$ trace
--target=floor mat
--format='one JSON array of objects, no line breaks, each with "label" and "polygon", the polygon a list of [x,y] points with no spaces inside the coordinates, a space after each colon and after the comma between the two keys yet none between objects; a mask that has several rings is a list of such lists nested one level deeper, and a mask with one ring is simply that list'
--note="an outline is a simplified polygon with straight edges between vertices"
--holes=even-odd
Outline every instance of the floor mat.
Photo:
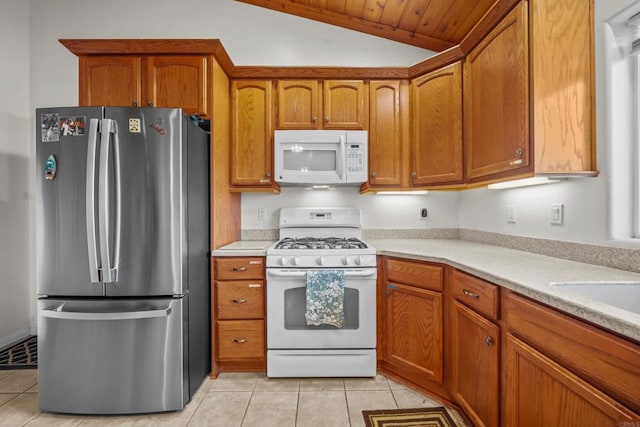
[{"label": "floor mat", "polygon": [[444,407],[436,407],[434,408],[397,409],[366,411],[362,411],[364,418],[367,427],[401,427],[405,426],[438,427],[456,427],[458,424],[453,420]]},{"label": "floor mat", "polygon": [[0,370],[5,369],[37,369],[37,336],[32,336],[0,352]]}]

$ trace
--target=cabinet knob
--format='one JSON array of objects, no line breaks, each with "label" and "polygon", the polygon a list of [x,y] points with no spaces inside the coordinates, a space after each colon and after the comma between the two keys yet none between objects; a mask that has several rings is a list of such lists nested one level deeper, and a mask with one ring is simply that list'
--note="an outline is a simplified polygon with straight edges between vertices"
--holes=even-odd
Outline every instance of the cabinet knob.
[{"label": "cabinet knob", "polygon": [[265,177],[269,178],[271,177],[271,173],[270,172],[266,172],[265,175]]},{"label": "cabinet knob", "polygon": [[417,177],[417,173],[415,172],[411,172],[411,178],[415,178]]},{"label": "cabinet knob", "polygon": [[327,124],[330,120],[330,119],[327,115],[324,119],[324,120]]},{"label": "cabinet knob", "polygon": [[371,175],[372,178],[374,178],[378,175],[377,174],[376,172],[372,172]]},{"label": "cabinet knob", "polygon": [[138,105],[138,102],[135,100],[132,101],[132,106],[135,107],[139,106]]},{"label": "cabinet knob", "polygon": [[316,123],[317,121],[317,116],[313,116],[312,119],[311,119],[313,123]]},{"label": "cabinet knob", "polygon": [[147,103],[148,106],[153,107],[153,102],[150,100],[148,100]]},{"label": "cabinet knob", "polygon": [[387,290],[386,292],[385,290],[385,296],[389,297],[391,295],[391,291]]},{"label": "cabinet knob", "polygon": [[522,148],[517,148],[515,151],[515,155],[519,158],[521,158],[522,157],[524,152]]},{"label": "cabinet knob", "polygon": [[485,344],[486,342],[487,346],[492,346],[494,343],[494,341],[492,337],[488,336],[485,339]]},{"label": "cabinet knob", "polygon": [[235,343],[246,343],[247,341],[247,339],[245,338],[234,338],[232,341]]}]

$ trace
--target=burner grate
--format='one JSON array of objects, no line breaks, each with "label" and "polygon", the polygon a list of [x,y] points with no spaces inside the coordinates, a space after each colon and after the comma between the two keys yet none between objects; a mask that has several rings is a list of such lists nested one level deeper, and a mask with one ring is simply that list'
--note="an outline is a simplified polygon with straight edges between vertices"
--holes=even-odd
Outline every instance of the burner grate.
[{"label": "burner grate", "polygon": [[364,242],[356,238],[346,238],[330,237],[322,238],[304,237],[302,238],[283,238],[276,244],[275,249],[364,249],[368,247]]}]

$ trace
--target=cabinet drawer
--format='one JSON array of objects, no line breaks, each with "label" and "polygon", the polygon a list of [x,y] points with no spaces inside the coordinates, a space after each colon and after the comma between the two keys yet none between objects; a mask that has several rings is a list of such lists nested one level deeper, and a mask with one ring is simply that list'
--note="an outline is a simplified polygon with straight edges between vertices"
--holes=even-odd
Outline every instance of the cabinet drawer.
[{"label": "cabinet drawer", "polygon": [[264,333],[264,320],[224,320],[217,322],[218,332],[218,357],[220,360],[241,359],[264,359],[265,348]]},{"label": "cabinet drawer", "polygon": [[248,281],[220,281],[216,282],[218,319],[260,319],[264,318],[264,280],[250,280]]},{"label": "cabinet drawer", "polygon": [[640,346],[550,308],[541,305],[508,291],[504,300],[504,313],[507,326],[512,333],[622,403],[636,412],[640,412],[640,394],[637,389],[640,382]]},{"label": "cabinet drawer", "polygon": [[443,287],[443,270],[442,266],[419,262],[396,259],[387,259],[386,268],[387,266],[387,279],[392,282],[398,282],[430,290],[442,291]]},{"label": "cabinet drawer", "polygon": [[216,280],[233,280],[256,279],[264,279],[264,257],[230,257],[228,258],[215,258],[216,268]]},{"label": "cabinet drawer", "polygon": [[499,287],[495,285],[478,278],[457,270],[453,270],[451,285],[451,289],[453,297],[480,313],[494,320],[498,320],[499,316]]}]

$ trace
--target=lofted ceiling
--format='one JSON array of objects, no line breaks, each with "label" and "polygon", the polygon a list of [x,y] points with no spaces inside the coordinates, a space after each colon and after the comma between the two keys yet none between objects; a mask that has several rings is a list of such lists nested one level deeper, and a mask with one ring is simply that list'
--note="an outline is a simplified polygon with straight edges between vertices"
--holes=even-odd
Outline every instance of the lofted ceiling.
[{"label": "lofted ceiling", "polygon": [[440,52],[458,44],[480,20],[497,0],[236,0],[241,2],[271,9],[369,34],[430,50]]}]

